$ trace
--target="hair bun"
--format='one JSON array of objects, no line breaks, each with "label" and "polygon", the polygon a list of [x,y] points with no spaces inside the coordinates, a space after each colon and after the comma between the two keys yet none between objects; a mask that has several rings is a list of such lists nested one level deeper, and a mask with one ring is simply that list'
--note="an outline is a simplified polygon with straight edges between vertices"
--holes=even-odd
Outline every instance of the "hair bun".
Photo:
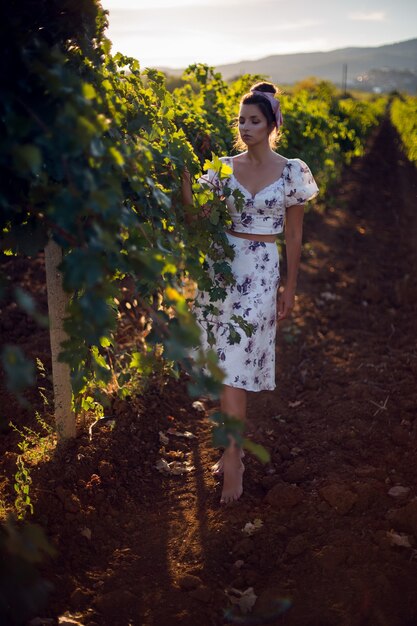
[{"label": "hair bun", "polygon": [[251,87],[250,92],[257,91],[268,93],[276,94],[277,90],[275,86],[271,83],[265,82],[260,82]]}]

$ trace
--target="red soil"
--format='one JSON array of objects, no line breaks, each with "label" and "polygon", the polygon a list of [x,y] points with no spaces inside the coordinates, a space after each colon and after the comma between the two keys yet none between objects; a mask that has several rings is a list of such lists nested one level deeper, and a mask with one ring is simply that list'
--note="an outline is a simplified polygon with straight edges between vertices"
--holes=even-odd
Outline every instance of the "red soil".
[{"label": "red soil", "polygon": [[[219,626],[230,622],[295,626],[411,626],[417,623],[417,549],[417,447],[417,283],[415,271],[417,254],[416,170],[406,161],[393,128],[385,121],[370,143],[366,157],[353,162],[322,213],[307,214],[298,301],[292,321],[282,326],[278,341],[277,391],[250,395],[248,434],[271,451],[271,463],[264,467],[247,453],[244,496],[234,505],[220,506],[220,486],[209,471],[218,454],[210,445],[209,403],[204,403],[205,414],[193,408],[185,390],[185,381],[153,385],[144,396],[114,401],[110,412],[116,417],[114,429],[109,424],[95,430],[91,441],[82,431],[78,439],[32,470],[35,520],[41,523],[58,550],[58,557],[44,566],[44,574],[56,587],[44,614],[54,618],[68,611],[86,626]],[[48,336],[14,308],[11,301],[2,308],[1,335],[41,359],[50,372]],[[44,311],[46,307],[42,257],[35,260],[9,260],[3,264],[18,283],[32,290]],[[154,468],[160,454],[159,432],[173,428],[194,433],[193,440],[169,435],[168,460],[185,454],[195,469],[182,476],[164,476]],[[17,434],[6,429],[1,439],[0,483],[5,501],[11,501]],[[237,608],[224,615],[230,604],[224,590],[253,588],[258,598],[252,612],[243,619]],[[33,419],[33,411],[20,409],[4,390],[1,395],[3,416],[23,425]],[[249,537],[241,529],[258,517],[264,525]],[[411,547],[394,546],[392,533],[406,533]],[[398,485],[409,489],[402,497],[389,495],[389,489]],[[289,599],[291,607],[278,617],[281,599]]]}]

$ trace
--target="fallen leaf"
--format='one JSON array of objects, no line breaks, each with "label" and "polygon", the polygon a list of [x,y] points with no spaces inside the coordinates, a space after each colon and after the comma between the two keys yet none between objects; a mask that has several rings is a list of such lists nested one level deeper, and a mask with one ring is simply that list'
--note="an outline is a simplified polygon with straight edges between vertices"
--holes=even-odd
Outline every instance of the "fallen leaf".
[{"label": "fallen leaf", "polygon": [[172,475],[181,475],[188,472],[192,471],[194,468],[189,461],[171,461],[169,464],[165,459],[161,458],[157,461],[155,466],[158,471]]},{"label": "fallen leaf", "polygon": [[61,626],[83,626],[82,623],[68,614],[65,614],[59,617],[58,618],[58,624]]},{"label": "fallen leaf", "polygon": [[291,408],[295,408],[301,405],[304,402],[301,400],[296,400],[298,401],[289,402],[288,405]]},{"label": "fallen leaf", "polygon": [[320,293],[320,297],[326,301],[332,301],[339,300],[340,298],[340,296],[331,292],[327,291]]},{"label": "fallen leaf", "polygon": [[410,492],[410,488],[397,485],[397,486],[392,487],[388,492],[388,496],[389,495],[392,497],[403,497],[407,496]]},{"label": "fallen leaf", "polygon": [[90,528],[84,527],[80,532],[81,535],[85,537],[89,540],[91,540],[92,534],[92,532]]},{"label": "fallen leaf", "polygon": [[169,438],[161,431],[159,431],[159,439],[161,444],[166,445],[169,443]]},{"label": "fallen leaf", "polygon": [[255,519],[253,523],[251,522],[246,523],[246,524],[242,530],[242,532],[243,532],[249,536],[253,535],[255,532],[263,526],[263,523],[261,519],[257,518],[258,519]]},{"label": "fallen leaf", "polygon": [[250,536],[253,535],[256,530],[255,526],[250,522],[249,522],[242,528],[242,532]]},{"label": "fallen leaf", "polygon": [[172,460],[181,460],[185,458],[185,454],[183,451],[177,450],[173,450],[166,452],[164,449],[164,456]]},{"label": "fallen leaf", "polygon": [[189,439],[197,437],[192,433],[188,431],[183,432],[183,433],[179,431],[174,429],[175,428],[171,428],[167,430],[167,432],[168,434],[177,436],[182,437],[188,438]]},{"label": "fallen leaf", "polygon": [[164,459],[160,458],[157,462],[155,466],[158,471],[165,471],[169,473],[169,466],[168,462]]},{"label": "fallen leaf", "polygon": [[255,603],[257,598],[252,587],[248,587],[245,591],[241,591],[237,589],[233,588],[230,589],[225,592],[231,603],[236,605],[240,607],[241,612],[245,614],[251,611]]},{"label": "fallen leaf", "polygon": [[412,546],[409,539],[409,536],[403,533],[398,533],[392,530],[387,532],[387,537],[389,538],[391,545],[395,545],[401,547],[412,548]]},{"label": "fallen leaf", "polygon": [[197,400],[192,403],[192,408],[193,408],[198,411],[202,412],[206,412],[205,411],[204,405],[201,402]]}]

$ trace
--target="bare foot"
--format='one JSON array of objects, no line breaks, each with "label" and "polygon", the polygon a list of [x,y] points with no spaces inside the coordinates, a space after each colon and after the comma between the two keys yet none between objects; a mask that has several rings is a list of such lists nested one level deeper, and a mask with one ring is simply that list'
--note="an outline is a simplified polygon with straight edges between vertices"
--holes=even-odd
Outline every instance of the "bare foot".
[{"label": "bare foot", "polygon": [[[221,457],[211,468],[212,473],[217,476],[222,475],[224,470],[224,451]],[[245,455],[243,449],[240,449],[240,456],[242,459]]]},{"label": "bare foot", "polygon": [[222,454],[224,475],[223,488],[220,503],[227,503],[237,500],[241,495],[243,491],[243,479],[244,465],[241,460],[241,450],[236,445],[232,445]]}]

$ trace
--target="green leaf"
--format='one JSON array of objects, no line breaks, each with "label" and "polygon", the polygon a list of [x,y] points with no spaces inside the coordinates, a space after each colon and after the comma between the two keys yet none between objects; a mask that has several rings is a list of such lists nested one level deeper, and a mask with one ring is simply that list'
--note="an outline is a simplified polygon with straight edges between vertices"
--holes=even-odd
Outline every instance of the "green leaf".
[{"label": "green leaf", "polygon": [[81,407],[84,411],[88,411],[92,409],[94,406],[94,398],[91,396],[85,396],[87,397],[83,397],[81,401]]},{"label": "green leaf", "polygon": [[240,343],[241,339],[241,335],[240,334],[230,322],[228,325],[229,334],[227,340],[227,342],[231,345],[233,345],[237,343]]},{"label": "green leaf", "polygon": [[255,455],[262,463],[266,463],[270,462],[270,454],[262,445],[254,443],[254,442],[246,438],[243,441],[243,447],[247,449],[247,450]]},{"label": "green leaf", "polygon": [[228,438],[228,433],[224,426],[219,426],[214,428],[213,427],[212,436],[212,443],[214,447],[222,447],[226,448],[230,445],[230,441]]},{"label": "green leaf", "polygon": [[154,357],[150,354],[146,354],[138,352],[133,352],[131,360],[129,364],[129,368],[136,369],[140,374],[144,375],[148,375],[152,372],[154,365]]},{"label": "green leaf", "polygon": [[236,315],[232,315],[230,319],[236,322],[239,326],[245,333],[247,337],[251,337],[254,331],[254,324],[248,323],[242,316]]},{"label": "green leaf", "polygon": [[41,314],[37,311],[36,302],[30,294],[19,287],[14,288],[14,292],[17,304],[41,326],[46,328],[48,325],[48,317]]},{"label": "green leaf", "polygon": [[128,372],[122,372],[117,378],[117,379],[119,386],[123,386],[124,385],[130,381],[132,377],[130,373]]},{"label": "green leaf", "polygon": [[244,438],[242,437],[245,426],[244,422],[218,411],[211,415],[210,419],[216,424],[212,432],[212,439],[214,447],[228,447],[231,441],[230,437],[236,442],[238,446],[241,446]]},{"label": "green leaf", "polygon": [[103,89],[110,92],[113,88],[113,86],[111,82],[107,79],[106,79],[102,81],[101,85]]},{"label": "green leaf", "polygon": [[34,383],[35,379],[35,366],[33,362],[28,360],[24,355],[22,351],[18,346],[6,345],[1,354],[1,361],[7,376],[7,388],[14,393],[19,393]]},{"label": "green leaf", "polygon": [[46,230],[43,221],[35,218],[31,218],[23,223],[13,223],[11,227],[4,237],[2,243],[2,247],[11,248],[15,253],[31,256],[36,254],[45,247],[48,239]]},{"label": "green leaf", "polygon": [[125,161],[123,157],[123,156],[119,150],[112,146],[112,147],[109,148],[109,154],[111,155],[113,160],[117,165],[122,166],[124,165]]},{"label": "green leaf", "polygon": [[89,100],[96,98],[96,92],[92,84],[87,83],[83,83],[82,86],[82,92],[84,97]]},{"label": "green leaf", "polygon": [[41,152],[37,146],[29,144],[22,145],[13,147],[12,153],[15,169],[21,174],[25,174],[29,172],[33,174],[39,174],[42,164],[42,156]]},{"label": "green leaf", "polygon": [[105,359],[104,356],[100,354],[97,347],[93,346],[91,350],[93,358],[94,358],[96,364],[101,368],[107,370],[111,369],[110,368]]}]

